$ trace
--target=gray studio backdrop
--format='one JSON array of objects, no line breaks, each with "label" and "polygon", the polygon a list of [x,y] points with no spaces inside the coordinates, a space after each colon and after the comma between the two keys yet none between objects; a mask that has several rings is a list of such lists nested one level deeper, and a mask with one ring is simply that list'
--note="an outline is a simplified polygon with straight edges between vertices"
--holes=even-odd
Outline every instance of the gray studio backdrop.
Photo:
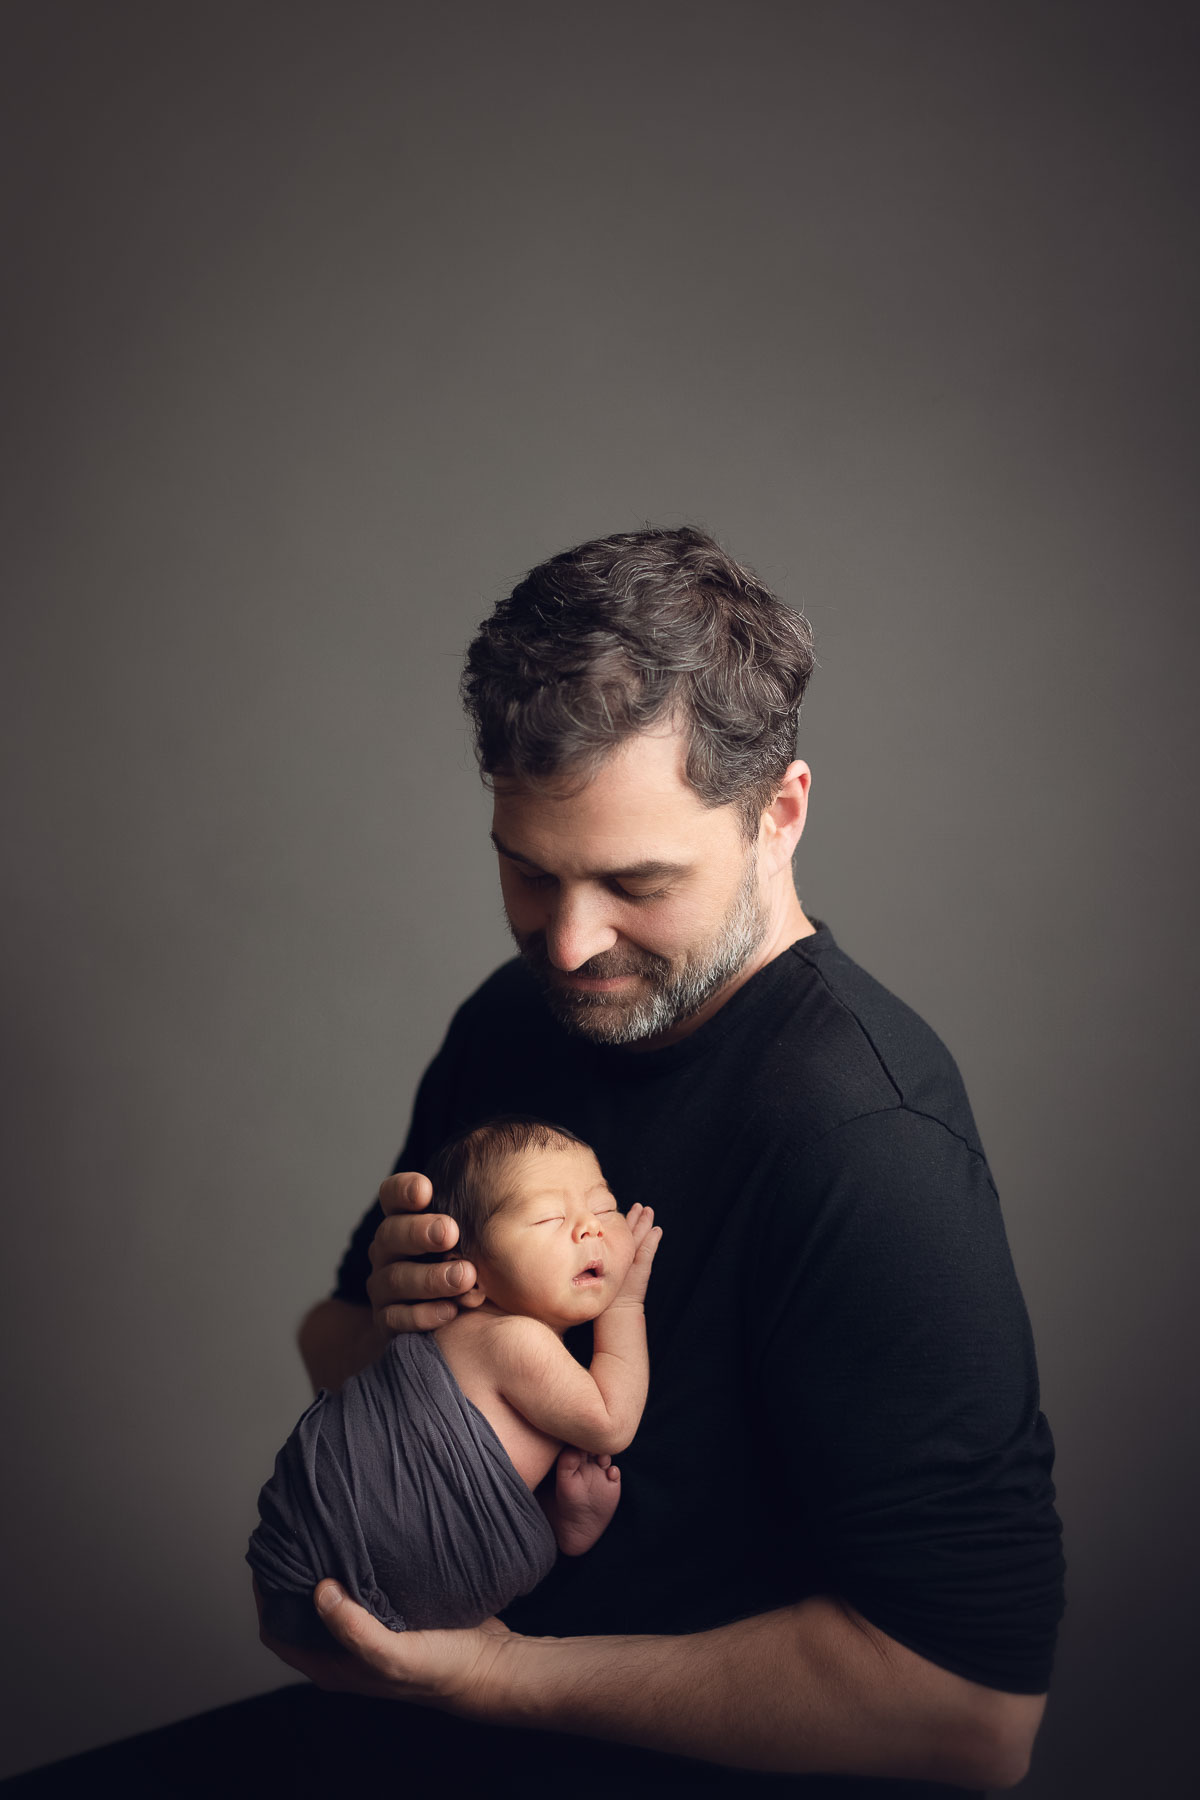
[{"label": "gray studio backdrop", "polygon": [[454,696],[459,657],[475,623],[531,562],[586,536],[652,522],[701,521],[814,620],[819,658],[801,737],[816,778],[798,885],[851,952],[930,1019],[960,1059],[996,1173],[1039,1345],[1069,1537],[1070,1603],[1055,1694],[1028,1792],[1061,1800],[1167,1793],[1186,1763],[1180,1714],[1196,1598],[1194,1164],[1196,956],[1190,905],[1195,627],[1195,8],[997,3],[526,5],[30,4],[3,7],[7,133],[4,682],[5,1267],[13,1415],[5,1428],[6,1773],[278,1684],[288,1673],[256,1644],[243,1552],[258,1486],[308,1393],[292,1338],[403,1138],[413,1086],[456,1004],[507,951],[480,798]]}]

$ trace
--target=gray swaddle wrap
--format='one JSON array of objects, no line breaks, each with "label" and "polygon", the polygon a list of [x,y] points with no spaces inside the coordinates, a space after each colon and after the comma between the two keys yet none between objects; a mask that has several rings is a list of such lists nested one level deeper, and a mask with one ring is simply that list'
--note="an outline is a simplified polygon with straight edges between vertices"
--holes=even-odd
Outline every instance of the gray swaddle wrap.
[{"label": "gray swaddle wrap", "polygon": [[339,1394],[321,1393],[297,1423],[259,1497],[260,1520],[246,1554],[264,1596],[264,1621],[271,1634],[295,1644],[329,1642],[312,1602],[313,1588],[322,1577],[335,1577],[349,1594],[392,1630],[473,1626],[533,1588],[551,1570],[557,1553],[553,1533],[533,1493],[514,1468],[491,1424],[462,1392],[432,1334],[412,1333],[396,1337],[379,1361],[347,1382]]}]

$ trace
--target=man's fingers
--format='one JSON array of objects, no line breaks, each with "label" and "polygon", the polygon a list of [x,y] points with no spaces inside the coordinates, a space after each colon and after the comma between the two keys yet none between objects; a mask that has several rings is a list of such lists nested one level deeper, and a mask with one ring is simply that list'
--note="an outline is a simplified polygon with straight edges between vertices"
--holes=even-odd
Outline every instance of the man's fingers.
[{"label": "man's fingers", "polygon": [[453,1249],[458,1239],[458,1227],[453,1219],[441,1214],[414,1214],[401,1212],[384,1218],[373,1239],[369,1251],[372,1267],[378,1269],[394,1260],[446,1253]]},{"label": "man's fingers", "polygon": [[476,1275],[474,1265],[464,1259],[454,1259],[448,1262],[426,1263],[407,1261],[393,1261],[377,1268],[367,1282],[367,1295],[376,1311],[392,1305],[412,1306],[428,1300],[455,1299],[475,1285]]},{"label": "man's fingers", "polygon": [[433,1196],[432,1184],[425,1175],[412,1171],[393,1174],[382,1183],[379,1192],[379,1200],[385,1214],[420,1211],[429,1205]]},{"label": "man's fingers", "polygon": [[380,1187],[380,1200],[386,1214],[368,1250],[373,1272],[367,1283],[367,1294],[378,1326],[392,1334],[435,1329],[455,1316],[459,1302],[470,1308],[481,1303],[484,1296],[472,1293],[477,1279],[474,1264],[453,1254],[459,1236],[457,1222],[445,1215],[423,1211],[432,1201],[432,1187],[427,1177],[413,1171],[390,1176]]}]

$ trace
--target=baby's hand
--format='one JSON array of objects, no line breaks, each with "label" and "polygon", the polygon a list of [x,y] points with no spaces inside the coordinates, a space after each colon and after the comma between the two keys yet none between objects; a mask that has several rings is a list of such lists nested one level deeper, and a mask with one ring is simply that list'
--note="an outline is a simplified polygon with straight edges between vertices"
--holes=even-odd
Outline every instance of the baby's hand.
[{"label": "baby's hand", "polygon": [[662,1235],[662,1228],[654,1226],[653,1208],[635,1204],[630,1208],[626,1217],[635,1245],[635,1255],[614,1304],[629,1303],[640,1304],[644,1302],[651,1266]]}]

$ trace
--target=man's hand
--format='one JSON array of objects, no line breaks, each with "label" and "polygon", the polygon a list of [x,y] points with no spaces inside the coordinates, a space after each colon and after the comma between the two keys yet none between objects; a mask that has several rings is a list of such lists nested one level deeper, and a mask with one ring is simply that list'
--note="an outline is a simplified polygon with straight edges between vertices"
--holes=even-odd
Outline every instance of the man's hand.
[{"label": "man's hand", "polygon": [[380,1187],[379,1198],[385,1217],[369,1249],[373,1273],[366,1284],[376,1326],[390,1336],[410,1331],[432,1330],[454,1317],[459,1305],[471,1307],[482,1303],[482,1294],[472,1294],[476,1279],[475,1267],[465,1258],[429,1263],[411,1260],[429,1253],[441,1254],[451,1251],[458,1240],[458,1226],[451,1217],[427,1212],[434,1194],[428,1177],[411,1171],[390,1176]]},{"label": "man's hand", "polygon": [[367,1305],[332,1297],[318,1303],[306,1314],[299,1331],[300,1350],[315,1390],[338,1391],[345,1381],[376,1361],[398,1333],[431,1330],[453,1318],[459,1306],[478,1306],[484,1296],[472,1292],[477,1277],[472,1263],[452,1256],[447,1261],[427,1262],[412,1260],[427,1254],[451,1253],[458,1238],[457,1224],[447,1216],[428,1213],[433,1188],[426,1175],[410,1172],[391,1176],[380,1186],[379,1199],[386,1215],[368,1251],[374,1272],[367,1281]]},{"label": "man's hand", "polygon": [[485,1695],[496,1664],[515,1637],[497,1618],[470,1629],[391,1632],[347,1596],[337,1583],[326,1579],[315,1589],[316,1610],[335,1641],[327,1652],[305,1650],[270,1637],[263,1628],[261,1593],[255,1580],[254,1593],[259,1615],[261,1643],[322,1689],[414,1702],[469,1717],[486,1717]]}]

